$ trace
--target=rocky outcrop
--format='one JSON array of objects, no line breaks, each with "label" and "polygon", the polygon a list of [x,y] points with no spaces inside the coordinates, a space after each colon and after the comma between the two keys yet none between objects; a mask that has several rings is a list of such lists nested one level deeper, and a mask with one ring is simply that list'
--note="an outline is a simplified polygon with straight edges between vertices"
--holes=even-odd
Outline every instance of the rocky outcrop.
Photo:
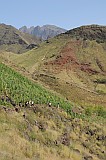
[{"label": "rocky outcrop", "polygon": [[25,26],[21,27],[19,30],[24,33],[28,33],[36,36],[44,40],[45,40],[49,38],[53,37],[59,34],[66,32],[66,30],[62,28],[52,25],[45,25],[41,27],[39,26],[35,26],[37,27],[31,26],[33,27],[28,28]]}]

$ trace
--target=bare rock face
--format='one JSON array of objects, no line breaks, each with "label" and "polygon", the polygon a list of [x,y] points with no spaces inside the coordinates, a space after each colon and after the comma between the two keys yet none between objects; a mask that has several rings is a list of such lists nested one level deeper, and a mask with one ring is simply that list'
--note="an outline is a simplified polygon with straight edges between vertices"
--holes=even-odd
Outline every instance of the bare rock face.
[{"label": "bare rock face", "polygon": [[28,28],[25,26],[21,27],[19,30],[24,33],[28,33],[36,36],[42,39],[43,40],[48,40],[46,39],[51,38],[59,34],[66,32],[66,30],[62,28],[52,25],[45,25],[41,27],[39,26],[33,27],[33,26],[29,28]]}]

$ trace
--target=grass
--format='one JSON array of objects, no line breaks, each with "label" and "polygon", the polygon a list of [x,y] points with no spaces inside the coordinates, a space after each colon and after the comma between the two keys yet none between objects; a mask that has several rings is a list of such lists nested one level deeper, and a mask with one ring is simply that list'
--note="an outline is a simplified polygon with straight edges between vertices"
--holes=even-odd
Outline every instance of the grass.
[{"label": "grass", "polygon": [[[11,69],[3,64],[0,64],[0,73],[1,71],[0,79],[1,77],[0,86],[0,94],[5,96],[8,95],[18,106],[19,102],[24,103],[29,100],[33,100],[35,102],[33,103],[44,104],[48,104],[48,102],[51,102],[53,106],[57,106],[58,103],[60,103],[60,106],[65,109],[70,108],[71,106],[71,104],[67,102],[64,101],[64,99],[60,98],[56,95],[53,94],[37,84],[36,84],[33,82],[32,82],[20,74]],[[2,102],[1,100],[1,104],[5,104],[6,102],[7,101]]]},{"label": "grass", "polygon": [[[51,105],[57,107],[57,106],[59,102],[60,107],[64,109],[66,112],[74,117],[76,116],[81,117],[90,116],[94,114],[95,113],[98,117],[102,117],[106,118],[106,109],[101,106],[95,105],[94,107],[89,105],[85,107],[82,115],[78,115],[78,114],[72,112],[72,108],[75,107],[75,104],[72,104],[62,98],[61,98],[49,91],[45,89],[36,83],[35,83],[31,81],[27,78],[16,72],[10,68],[1,63],[0,66],[1,75],[0,76],[1,80],[0,83],[0,93],[1,97],[6,96],[7,96],[17,105],[19,105],[20,102],[24,105],[26,101],[33,100],[35,104],[46,104],[46,105],[50,102],[53,104]],[[3,102],[0,98],[0,104],[3,105],[12,106],[11,103],[6,101],[5,97]]]},{"label": "grass", "polygon": [[[36,112],[34,112],[33,108],[27,108],[21,107],[19,113],[15,112],[13,106],[5,101],[0,100],[0,156],[1,160],[9,160],[13,159],[18,160],[22,159],[24,160],[29,159],[27,160],[32,160],[36,159],[41,160],[49,160],[47,159],[55,160],[53,159],[60,160],[70,160],[68,159],[77,160],[81,160],[85,155],[85,149],[82,145],[86,146],[86,154],[96,158],[94,160],[98,160],[98,156],[105,160],[103,153],[100,152],[105,150],[103,140],[97,140],[97,137],[103,137],[106,135],[105,124],[105,109],[102,107],[92,107],[92,106],[85,110],[85,114],[84,112],[80,117],[79,114],[74,115],[71,111],[72,105],[68,102],[47,90],[18,73],[12,69],[1,63],[0,66],[1,75],[0,76],[1,81],[0,82],[0,96],[7,95],[18,105],[21,100],[24,105],[25,101],[30,99],[34,100],[35,104]],[[6,106],[6,108],[12,108],[12,111],[7,110],[6,113],[2,108],[2,106]],[[52,101],[52,107],[48,107],[47,102]],[[92,154],[89,153],[91,147],[95,147]],[[60,109],[56,108],[58,101],[60,104]],[[26,114],[26,118],[23,117],[24,112]],[[91,137],[91,133],[95,135]],[[94,115],[95,111],[98,114]],[[38,124],[36,126],[35,120]],[[88,143],[85,143],[87,139]]]},{"label": "grass", "polygon": [[86,107],[85,110],[85,114],[89,116],[93,115],[91,114],[96,114],[96,115],[101,117],[106,118],[106,112],[105,108],[101,107],[103,106],[98,106],[94,107],[90,106],[88,107]]},{"label": "grass", "polygon": [[[87,41],[79,40],[80,45],[77,45],[75,39],[72,39],[68,36],[63,34],[63,35],[58,36],[49,40],[49,43],[44,42],[39,45],[39,47],[27,52],[20,55],[15,55],[11,53],[2,53],[1,56],[1,61],[4,61],[6,65],[7,64],[11,66],[25,75],[37,81],[38,81],[39,84],[43,84],[43,86],[48,88],[60,94],[64,97],[68,98],[71,102],[77,103],[79,105],[87,104],[88,105],[93,105],[97,106],[101,105],[105,107],[106,101],[106,85],[104,84],[99,84],[97,85],[93,82],[99,79],[105,79],[105,74],[101,72],[100,65],[105,72],[106,68],[105,61],[106,58],[104,46],[106,44],[97,43],[94,39],[94,41],[87,40]],[[43,65],[47,62],[55,60],[57,56],[61,54],[61,52],[65,47],[68,48],[73,48],[75,51],[75,56],[80,64],[82,63],[89,64],[92,69],[97,71],[101,73],[96,74],[92,74],[82,71],[79,69],[74,68],[69,63],[65,66],[63,70],[60,71],[58,66],[56,70],[54,65]],[[71,69],[66,69],[69,65]]]},{"label": "grass", "polygon": [[[105,159],[105,156],[101,152],[105,150],[105,148],[104,144],[102,140],[97,140],[95,139],[99,136],[105,136],[106,132],[105,128],[105,124],[101,124],[92,122],[90,122],[83,120],[77,118],[73,119],[68,115],[68,117],[64,117],[65,113],[60,110],[57,110],[55,107],[51,109],[47,107],[49,106],[39,105],[40,109],[45,111],[47,114],[46,116],[43,111],[39,116],[39,112],[38,110],[35,114],[33,111],[33,107],[32,109],[24,109],[23,107],[19,113],[15,112],[5,112],[5,111],[1,109],[0,114],[0,154],[1,160],[9,160],[14,159],[18,160],[21,159],[25,160],[27,159],[32,160],[36,159],[43,160],[48,160],[48,158],[52,160],[56,159],[57,160],[68,160],[70,159],[75,160],[82,159],[85,155],[85,151],[87,156],[88,155],[89,155],[98,160],[98,155],[101,155],[102,159],[103,160]],[[70,141],[69,145],[64,144],[63,142],[65,133],[67,133],[67,135],[66,140]],[[42,122],[43,127],[46,123],[46,127],[45,130],[40,130],[39,126]],[[22,114],[25,110],[26,114],[26,118],[24,119],[22,115]],[[95,149],[92,149],[94,153],[90,154],[89,152],[92,147],[95,147]],[[92,137],[89,133],[91,131],[95,133]],[[38,127],[35,124],[35,119],[38,123]],[[83,144],[87,146],[84,149]],[[88,132],[88,134],[85,133]]]},{"label": "grass", "polygon": [[[105,51],[102,45],[104,44],[99,44],[94,41],[80,41],[81,44],[79,45],[74,44],[76,41],[64,36],[60,36],[49,40],[49,43],[44,42],[40,44],[39,48],[31,50],[31,51],[24,53],[23,54],[14,56],[13,54],[9,54],[5,53],[3,57],[3,58],[7,58],[10,63],[9,65],[11,66],[11,62],[16,65],[19,71],[23,71],[24,75],[25,73],[29,76],[36,80],[38,80],[39,83],[43,83],[44,86],[49,88],[59,93],[64,97],[68,97],[69,100],[79,104],[79,105],[85,103],[92,105],[100,105],[105,106],[106,101],[105,100],[106,96],[104,95],[106,91],[106,86],[103,84],[98,84],[96,87],[94,81],[98,79],[104,79],[106,74],[102,74],[101,71],[100,67],[101,65],[105,72],[106,67],[105,62],[106,57],[105,55]],[[59,55],[64,47],[74,48],[75,50],[75,55],[79,63],[85,63],[90,64],[90,67],[95,70],[101,73],[96,74],[92,74],[84,72],[79,69],[74,69],[72,66],[70,70],[66,70],[66,66],[62,71],[59,71],[59,68],[55,69],[54,65],[44,65],[45,62],[52,61],[56,59],[57,55]],[[67,64],[68,67],[71,64]],[[56,79],[54,79],[50,77],[54,77]]]},{"label": "grass", "polygon": [[[95,160],[105,160],[105,146],[106,128],[105,130],[106,123],[106,119],[105,96],[104,94],[96,94],[91,92],[94,87],[93,81],[99,79],[104,79],[104,76],[100,74],[96,75],[89,75],[76,69],[76,73],[74,70],[66,72],[66,70],[61,71],[59,74],[54,74],[52,66],[44,67],[44,62],[54,60],[61,51],[64,46],[68,44],[71,47],[71,42],[69,37],[65,36],[65,37],[60,36],[49,40],[49,43],[43,42],[39,47],[21,55],[15,55],[11,53],[1,53],[0,61],[5,63],[15,68],[15,64],[18,70],[24,69],[24,72],[28,72],[30,75],[38,73],[39,76],[41,74],[38,80],[49,86],[47,90],[43,87],[37,83],[28,79],[9,67],[2,63],[0,63],[0,97],[5,97],[5,101],[0,100],[0,160],[12,160],[10,159],[18,160],[22,159],[25,160],[35,160],[33,159],[42,160],[55,160],[77,160],[86,159],[90,156]],[[91,66],[95,69],[100,70],[100,69],[95,60],[96,56],[103,64],[105,69],[105,58],[104,51],[101,45],[92,40],[92,42],[88,41],[84,42],[82,40],[80,48],[76,48],[76,54],[78,59],[81,63],[86,61],[91,62]],[[10,97],[18,107],[20,101],[23,105],[26,101],[33,100],[35,104],[35,112],[33,107],[29,108],[21,107],[19,113],[15,111],[11,103],[6,101],[6,96]],[[52,89],[59,93],[75,103],[71,103],[67,100],[58,96],[56,92],[52,93],[49,89]],[[100,91],[105,91],[104,85],[99,84],[96,89]],[[72,112],[72,110],[77,108],[81,109],[81,114]],[[12,110],[8,110],[5,112],[2,107],[5,106],[7,109],[11,107]],[[48,107],[48,101],[52,102],[52,107]],[[61,108],[57,109],[57,106],[58,102]],[[25,118],[22,116],[25,112]],[[89,92],[85,89],[89,88]],[[24,68],[20,69],[20,66]],[[84,89],[80,88],[84,86]]]},{"label": "grass", "polygon": [[18,54],[13,55],[15,54],[3,53],[2,57],[7,58],[7,54],[8,56],[9,54],[8,59],[9,60],[14,63],[18,65],[18,66],[22,66],[23,67],[32,73],[36,70],[39,69],[40,65],[48,59],[50,58],[53,59],[57,56],[57,53],[59,53],[61,49],[69,40],[69,39],[64,40],[64,38],[60,40],[60,37],[59,39],[57,38],[55,39],[53,38],[49,40],[49,43],[43,42],[40,44],[39,43],[39,47],[31,50],[25,53],[17,55]]}]

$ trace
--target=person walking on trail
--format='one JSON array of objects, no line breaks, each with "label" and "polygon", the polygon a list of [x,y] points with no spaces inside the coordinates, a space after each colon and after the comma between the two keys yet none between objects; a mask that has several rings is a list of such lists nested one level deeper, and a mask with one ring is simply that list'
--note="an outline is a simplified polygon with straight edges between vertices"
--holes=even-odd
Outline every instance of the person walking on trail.
[{"label": "person walking on trail", "polygon": [[50,108],[52,104],[51,103],[50,101],[48,104]]}]

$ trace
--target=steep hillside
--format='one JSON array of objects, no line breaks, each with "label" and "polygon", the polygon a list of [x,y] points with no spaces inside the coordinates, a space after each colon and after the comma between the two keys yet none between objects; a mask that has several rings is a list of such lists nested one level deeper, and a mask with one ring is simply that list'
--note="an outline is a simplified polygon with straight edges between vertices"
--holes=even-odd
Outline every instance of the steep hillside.
[{"label": "steep hillside", "polygon": [[[19,31],[15,28],[9,25],[1,24],[0,25],[0,50],[4,50],[9,52],[20,53],[28,51],[30,49],[31,49],[36,46],[40,41],[39,39],[34,36],[32,36],[28,34],[23,33]],[[31,47],[32,45],[33,47]]]},{"label": "steep hillside", "polygon": [[[32,82],[20,74],[16,72],[10,68],[1,63],[0,64],[0,84],[0,93],[1,97],[4,97],[4,99],[2,102],[2,98],[0,99],[0,103],[3,104],[17,106],[15,105],[19,105],[20,101],[23,106],[27,100],[28,101],[32,100],[36,103],[43,104],[48,104],[50,102],[56,107],[60,102],[61,107],[65,109],[66,111],[69,108],[71,108],[71,104],[67,101],[65,101],[61,96],[61,98],[56,94],[52,94],[54,93],[50,92],[36,83]],[[8,96],[8,101],[6,101],[6,99]],[[10,102],[14,102],[14,105],[12,103]]]},{"label": "steep hillside", "polygon": [[[106,125],[106,109],[102,107],[84,108],[75,104],[70,104],[69,102],[45,89],[16,72],[3,64],[0,64],[0,127],[0,160],[10,160],[12,159],[17,160],[24,159],[32,160],[36,159],[41,160],[78,160],[105,160],[106,154],[105,146],[106,134],[105,123]],[[34,102],[34,104],[30,103],[26,103],[26,101],[29,102],[30,100]],[[48,105],[48,101],[52,103],[52,106]]]},{"label": "steep hillside", "polygon": [[87,39],[91,40],[95,40],[99,43],[101,43],[106,42],[106,26],[94,25],[89,25],[87,26],[83,26],[70,30],[65,33],[67,35],[73,38],[79,39],[80,38],[84,39],[85,40],[89,40]]},{"label": "steep hillside", "polygon": [[[40,44],[39,48],[34,49],[22,55],[19,55],[16,57],[13,56],[8,58],[11,62],[15,62],[15,66],[16,65],[25,72],[27,71],[32,78],[50,89],[55,91],[59,93],[68,99],[83,106],[94,105],[96,106],[101,105],[106,106],[106,48],[105,35],[106,31],[104,26],[97,26],[93,25],[87,26],[78,28],[74,30],[69,31],[64,34],[59,35]],[[86,39],[84,38],[85,32],[87,36]],[[100,34],[98,30],[101,30]],[[82,33],[82,28],[84,29]]]},{"label": "steep hillside", "polygon": [[28,28],[25,26],[24,26],[19,29],[21,32],[28,33],[32,35],[34,35],[44,40],[48,39],[48,37],[51,38],[59,34],[66,32],[66,30],[62,28],[52,25],[45,25],[41,27],[39,26],[35,26],[37,27],[31,26],[33,27]]}]

